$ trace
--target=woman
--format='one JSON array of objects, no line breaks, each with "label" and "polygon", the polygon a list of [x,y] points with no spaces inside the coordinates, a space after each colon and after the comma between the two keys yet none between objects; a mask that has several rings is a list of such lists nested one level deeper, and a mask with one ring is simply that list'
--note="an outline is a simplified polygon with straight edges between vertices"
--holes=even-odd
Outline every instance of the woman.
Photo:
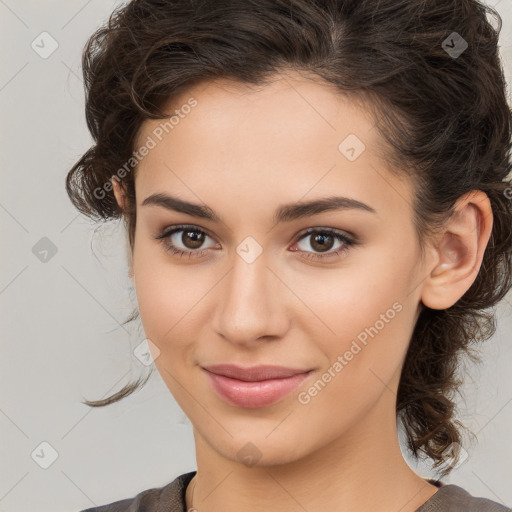
[{"label": "woman", "polygon": [[[238,2],[215,0],[135,0],[115,10],[109,22],[91,37],[83,53],[87,122],[96,144],[70,170],[66,188],[75,207],[92,218],[124,218],[130,242],[130,265],[148,348],[160,375],[193,425],[198,469],[165,485],[87,512],[140,511],[322,510],[379,511],[506,511],[505,505],[472,495],[459,486],[421,477],[404,461],[398,439],[398,420],[414,456],[427,455],[443,477],[463,459],[462,424],[454,416],[458,362],[474,341],[484,341],[493,334],[494,316],[485,310],[497,304],[511,288],[512,215],[509,153],[511,116],[497,49],[498,33],[485,18],[490,9],[473,0],[379,0],[246,0]],[[137,389],[137,382],[105,400],[85,402],[91,406],[109,405]]]}]

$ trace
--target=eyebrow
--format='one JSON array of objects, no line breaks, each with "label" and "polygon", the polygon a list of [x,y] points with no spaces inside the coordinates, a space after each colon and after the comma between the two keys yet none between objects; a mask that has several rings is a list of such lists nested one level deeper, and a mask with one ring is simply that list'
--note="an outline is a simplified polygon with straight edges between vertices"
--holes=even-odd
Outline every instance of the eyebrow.
[{"label": "eyebrow", "polygon": [[[335,210],[359,210],[369,212],[376,214],[376,210],[370,206],[364,203],[352,198],[338,196],[331,196],[306,202],[301,202],[286,204],[279,207],[274,214],[273,221],[276,224],[284,222],[290,222],[294,220],[319,214],[323,212]],[[223,220],[208,206],[189,202],[163,193],[157,193],[146,197],[142,203],[142,206],[152,205],[196,217],[210,220],[214,222],[218,222],[223,223]]]}]

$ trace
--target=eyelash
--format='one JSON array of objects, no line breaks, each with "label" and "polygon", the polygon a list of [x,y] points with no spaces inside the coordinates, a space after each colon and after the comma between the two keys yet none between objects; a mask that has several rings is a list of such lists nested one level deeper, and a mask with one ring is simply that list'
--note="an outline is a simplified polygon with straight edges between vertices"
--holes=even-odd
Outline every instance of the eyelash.
[{"label": "eyelash", "polygon": [[[297,250],[297,252],[304,252],[308,255],[301,255],[302,258],[312,260],[321,260],[330,259],[335,256],[339,256],[349,250],[351,246],[356,246],[358,242],[330,228],[312,228],[299,235],[299,238],[296,243],[312,234],[327,234],[332,236],[337,240],[345,244],[342,248],[325,254],[318,254]],[[164,231],[161,235],[154,237],[163,244],[165,250],[174,254],[181,258],[188,254],[191,257],[200,257],[209,249],[187,250],[178,249],[169,239],[175,233],[183,231],[189,231],[203,234],[211,238],[209,234],[203,230],[191,225],[176,226],[169,230]]]}]

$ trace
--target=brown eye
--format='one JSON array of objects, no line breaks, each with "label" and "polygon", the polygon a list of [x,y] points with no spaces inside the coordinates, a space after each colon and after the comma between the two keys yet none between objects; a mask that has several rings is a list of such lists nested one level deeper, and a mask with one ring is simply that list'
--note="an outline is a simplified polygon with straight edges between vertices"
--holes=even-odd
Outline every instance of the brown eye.
[{"label": "brown eye", "polygon": [[[206,239],[211,237],[202,230],[193,226],[177,226],[167,230],[155,238],[161,241],[167,251],[180,256],[188,255],[190,257],[197,257],[203,255],[208,247],[203,247]],[[217,247],[214,243],[211,247]]]},{"label": "brown eye", "polygon": [[[331,229],[310,229],[301,236],[297,244],[303,243],[303,247],[299,247],[299,252],[305,253],[301,256],[307,259],[322,259],[337,256],[349,250],[350,246],[357,245],[356,241],[343,234]],[[336,241],[341,244],[337,247],[335,245]],[[313,252],[307,250],[309,245]],[[304,242],[309,240],[309,244]],[[335,250],[332,250],[334,245]]]},{"label": "brown eye", "polygon": [[183,231],[181,238],[181,241],[187,248],[192,250],[197,249],[204,243],[205,235],[203,232],[196,231],[192,230]]},{"label": "brown eye", "polygon": [[332,248],[335,239],[332,235],[328,234],[320,233],[316,233],[311,238],[311,247],[317,251],[323,252],[327,251]]},{"label": "brown eye", "polygon": [[[350,246],[357,245],[357,241],[341,233],[331,229],[311,229],[303,234],[295,245],[303,244],[306,246],[291,250],[301,252],[301,257],[308,259],[315,259],[319,260],[338,256],[349,250]],[[165,250],[181,257],[188,255],[190,258],[195,257],[199,257],[205,254],[209,248],[220,248],[220,245],[214,242],[212,245],[204,247],[204,244],[207,238],[213,239],[203,230],[193,226],[175,226],[156,237],[164,246]],[[304,240],[309,240],[309,244],[305,244]],[[336,247],[336,241],[341,245]],[[308,250],[308,245],[312,251]]]}]

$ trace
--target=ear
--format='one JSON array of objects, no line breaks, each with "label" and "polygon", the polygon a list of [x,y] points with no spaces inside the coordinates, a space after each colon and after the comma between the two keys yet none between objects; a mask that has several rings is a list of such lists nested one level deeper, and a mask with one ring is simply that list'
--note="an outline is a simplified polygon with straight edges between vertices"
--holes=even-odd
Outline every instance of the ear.
[{"label": "ear", "polygon": [[[126,205],[125,193],[121,185],[117,179],[113,176],[111,179],[112,187],[116,201],[119,206],[123,212],[126,211],[125,205]],[[133,271],[133,258],[132,251],[130,245],[128,236],[126,236],[125,250],[128,263],[128,275],[132,280],[134,276]]]},{"label": "ear", "polygon": [[492,209],[488,196],[480,190],[474,190],[459,198],[455,205],[455,212],[447,221],[440,236],[436,238],[433,250],[435,263],[430,273],[423,283],[421,299],[424,305],[432,309],[447,309],[457,302],[471,286],[475,280],[481,267],[484,253],[492,232],[493,218]]},{"label": "ear", "polygon": [[112,188],[117,203],[119,207],[122,211],[125,211],[125,194],[118,179],[114,176],[111,177]]}]

